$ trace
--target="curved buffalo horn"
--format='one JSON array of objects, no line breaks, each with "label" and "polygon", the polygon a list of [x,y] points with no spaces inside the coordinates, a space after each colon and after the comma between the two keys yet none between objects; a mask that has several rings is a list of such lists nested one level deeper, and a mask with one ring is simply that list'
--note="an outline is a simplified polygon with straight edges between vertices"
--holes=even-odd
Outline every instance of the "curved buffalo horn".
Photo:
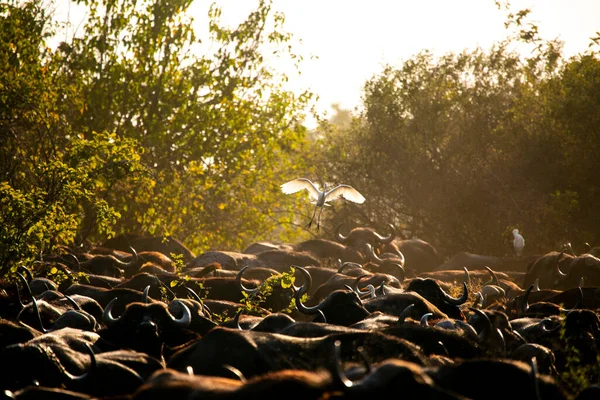
[{"label": "curved buffalo horn", "polygon": [[55,290],[55,288],[51,288],[47,282],[42,282],[42,283],[44,286],[46,290]]},{"label": "curved buffalo horn", "polygon": [[190,325],[192,316],[189,307],[183,302],[177,299],[176,299],[172,301],[177,303],[182,307],[183,313],[182,317],[178,318],[175,318],[171,313],[171,317],[174,323],[179,326],[184,328]]},{"label": "curved buffalo horn", "polygon": [[502,345],[501,350],[502,348],[502,353],[500,353],[504,356],[506,356],[507,352],[506,341],[502,332],[499,328],[495,328],[494,331],[500,340]]},{"label": "curved buffalo horn", "polygon": [[82,309],[80,305],[71,297],[68,295],[64,295],[65,297],[74,308],[75,310],[82,311]]},{"label": "curved buffalo horn", "polygon": [[259,292],[258,288],[251,289],[244,286],[241,280],[243,274],[246,269],[250,267],[250,265],[244,265],[246,266],[242,267],[236,276],[236,281],[241,290],[251,295]]},{"label": "curved buffalo horn", "polygon": [[304,281],[302,285],[301,286],[296,288],[295,294],[297,294],[301,296],[309,291],[312,285],[312,278],[310,274],[305,268],[297,266],[296,267],[295,265],[291,267],[300,271],[304,277]]},{"label": "curved buffalo horn", "polygon": [[423,315],[420,320],[420,325],[423,326],[428,326],[428,320],[432,315],[433,317],[433,313],[430,312]]},{"label": "curved buffalo horn", "polygon": [[364,296],[368,296],[372,298],[375,297],[375,286],[374,286],[369,283],[366,287],[366,291],[362,291],[358,286],[359,283],[362,278],[372,275],[368,274],[363,274],[357,277],[356,277],[352,283],[352,285],[353,286],[343,285],[355,293],[361,298],[364,298]]},{"label": "curved buffalo horn", "polygon": [[553,332],[560,328],[560,324],[555,325],[557,326],[552,326],[553,321],[549,318],[543,318],[539,323],[540,326],[543,332]]},{"label": "curved buffalo horn", "polygon": [[341,234],[340,229],[346,223],[342,222],[341,225],[340,223],[336,229],[336,239],[341,243],[346,243],[348,240],[350,236],[351,235],[345,236],[344,236]]},{"label": "curved buffalo horn", "polygon": [[205,314],[208,318],[212,320],[213,318],[213,314],[210,308],[203,302],[201,302],[202,308],[203,309]]},{"label": "curved buffalo horn", "polygon": [[[406,272],[403,267],[401,263],[393,262],[386,260],[385,264],[381,264],[380,268],[382,271],[387,269],[388,268],[393,268],[396,270],[395,272],[391,271],[388,273],[396,277],[400,282],[404,282],[404,278],[406,277]],[[383,266],[387,267],[383,269],[382,268]]]},{"label": "curved buffalo horn", "polygon": [[397,271],[396,274],[392,274],[401,282],[403,282],[405,278],[406,274],[405,270],[402,264],[393,262],[386,265],[391,265],[395,267]]},{"label": "curved buffalo horn", "polygon": [[464,266],[463,269],[465,273],[465,281],[467,284],[471,284],[470,274],[466,266]]},{"label": "curved buffalo horn", "polygon": [[147,285],[144,290],[142,294],[142,302],[147,304],[148,302],[149,304],[149,299],[148,294],[150,289],[150,285]]},{"label": "curved buffalo horn", "polygon": [[469,310],[473,312],[481,318],[483,319],[484,323],[483,329],[481,331],[478,335],[479,339],[483,342],[485,342],[490,336],[494,328],[487,314],[481,310],[473,307],[468,307]]},{"label": "curved buffalo horn", "polygon": [[292,293],[296,293],[301,287],[295,285],[297,284],[295,284],[297,281],[295,274],[295,266],[290,266],[289,272],[285,272],[291,274],[294,278],[291,284],[291,291]]},{"label": "curved buffalo horn", "polygon": [[[33,298],[32,292],[26,279],[21,273],[17,272],[16,273],[17,275],[22,282],[25,289],[27,289],[28,294]],[[22,301],[20,294],[19,288],[17,283],[16,288],[17,286],[17,293],[19,302],[23,308],[25,305]]]},{"label": "curved buffalo horn", "polygon": [[343,272],[346,268],[347,267],[350,269],[356,269],[363,268],[361,264],[354,262],[343,262],[338,269],[337,272],[338,273],[342,274]]},{"label": "curved buffalo horn", "polygon": [[[88,380],[91,376],[97,372],[97,361],[94,352],[89,343],[85,342],[84,344],[87,351],[91,358],[90,365],[88,369],[84,374],[79,376],[75,376],[70,373],[63,367],[61,372],[66,376],[69,381],[74,382],[82,382]],[[140,379],[141,381],[141,376]]]},{"label": "curved buffalo horn", "polygon": [[21,308],[24,308],[25,306],[25,305],[22,300],[20,294],[19,286],[18,283],[15,283],[17,296],[19,304],[20,304]]},{"label": "curved buffalo horn", "polygon": [[395,254],[397,254],[399,259],[400,259],[403,266],[405,263],[405,258],[403,253],[398,249],[395,252]]},{"label": "curved buffalo horn", "polygon": [[522,297],[521,304],[521,313],[524,314],[526,313],[529,307],[528,302],[528,298],[534,286],[532,283],[525,292]]},{"label": "curved buffalo horn", "polygon": [[461,305],[463,304],[467,301],[468,297],[468,293],[469,295],[467,284],[463,282],[463,293],[460,298],[455,298],[451,297],[448,293],[447,294],[441,286],[440,289],[445,301],[450,304],[457,305]]},{"label": "curved buffalo horn", "polygon": [[[16,274],[23,283],[23,284],[26,289],[32,300],[33,307],[35,312],[36,313],[40,328],[40,331],[44,333],[48,333],[49,331],[44,328],[39,310],[36,298],[35,297],[32,293],[29,284],[26,279],[21,273],[17,272]],[[18,288],[17,286],[17,290],[18,292]]]},{"label": "curved buffalo horn", "polygon": [[37,316],[40,327],[40,331],[44,333],[48,333],[49,331],[45,328],[44,328],[39,310],[39,309],[36,298],[33,295],[32,297],[32,301],[33,307]]},{"label": "curved buffalo horn", "polygon": [[184,286],[184,287],[189,294],[197,301],[201,304],[204,314],[210,318],[212,318],[212,312],[209,307],[205,304],[197,293],[192,289],[186,286]]},{"label": "curved buffalo horn", "polygon": [[568,250],[569,252],[572,256],[576,256],[576,254],[575,254],[571,244],[572,243],[568,242],[564,244],[565,250]]},{"label": "curved buffalo horn", "polygon": [[513,334],[523,341],[523,343],[528,343],[526,339],[516,330],[511,330]]},{"label": "curved buffalo horn", "polygon": [[[341,365],[341,341],[338,339],[334,341],[334,357],[335,373],[331,373],[335,384],[341,386],[343,391],[343,387],[348,389],[361,384],[366,379],[364,378],[360,379],[354,382],[348,378],[343,369]],[[365,375],[368,375],[372,371],[372,367],[367,357],[363,348],[359,347],[357,350],[359,354],[365,363],[366,371]]]},{"label": "curved buffalo horn", "polygon": [[54,282],[44,279],[45,278],[40,279],[34,278],[30,270],[21,265],[17,268],[25,273],[23,275],[28,277],[27,281],[23,280],[24,284],[27,282],[27,290],[30,295],[32,295],[32,287],[36,288],[40,288],[40,284],[44,286],[44,290],[57,290],[57,286]]},{"label": "curved buffalo horn", "polygon": [[382,281],[378,288],[382,296],[383,296],[387,295],[387,291],[384,280]]},{"label": "curved buffalo horn", "polygon": [[136,251],[133,247],[129,246],[130,251],[131,249],[132,258],[126,265],[127,267],[131,267],[137,263],[138,261],[138,255]]},{"label": "curved buffalo horn", "polygon": [[584,251],[585,253],[589,253],[590,249],[591,251],[591,246],[588,242],[584,242],[584,246],[585,250]]},{"label": "curved buffalo horn", "polygon": [[494,300],[507,296],[505,291],[502,287],[495,285],[486,285],[481,288],[481,293],[483,293],[485,297],[486,296],[490,297]]},{"label": "curved buffalo horn", "polygon": [[228,364],[224,364],[223,367],[225,369],[232,373],[233,375],[243,383],[247,383],[247,380],[241,371],[237,368]]},{"label": "curved buffalo horn", "polygon": [[375,249],[371,244],[367,243],[366,245],[369,251],[369,254],[371,259],[374,263],[379,265],[384,262],[384,259],[381,258],[376,254]]},{"label": "curved buffalo horn", "polygon": [[187,286],[184,286],[185,290],[196,300],[201,303],[202,303],[201,299],[197,293],[192,289]]},{"label": "curved buffalo horn", "polygon": [[539,284],[539,277],[536,277],[534,284],[533,290],[535,291],[539,291],[541,290]]},{"label": "curved buffalo horn", "polygon": [[[314,314],[318,313],[323,306],[324,301],[314,306],[310,307],[304,305],[301,300],[302,295],[307,292],[310,288],[312,284],[312,278],[309,272],[305,269],[301,267],[297,266],[295,268],[299,270],[304,276],[305,281],[299,289],[294,293],[296,306],[299,311],[308,314]],[[348,289],[352,291],[352,287]]]},{"label": "curved buffalo horn", "polygon": [[491,277],[491,280],[488,282],[484,283],[484,287],[486,285],[494,285],[499,286],[499,280],[497,276],[493,270],[488,266],[485,267],[485,268],[489,273]]},{"label": "curved buffalo horn", "polygon": [[74,266],[80,266],[81,264],[81,263],[78,257],[71,253],[69,253],[65,255],[65,257],[69,257],[73,259],[74,261]]},{"label": "curved buffalo horn", "polygon": [[335,372],[334,376],[343,387],[350,388],[356,384],[350,380],[346,375],[341,365],[341,342],[339,339],[334,341],[334,346]]},{"label": "curved buffalo horn", "polygon": [[103,321],[104,323],[107,327],[112,325],[120,319],[120,317],[115,319],[112,315],[112,309],[118,298],[116,297],[115,297],[108,303],[104,310],[103,317]]},{"label": "curved buffalo horn", "polygon": [[[75,376],[70,373],[62,366],[62,372],[65,377],[72,383],[83,384],[87,384],[92,379],[99,379],[97,375],[98,373],[98,367],[96,358],[93,349],[89,343],[84,343],[87,351],[90,356],[90,367],[84,374],[79,376]],[[144,379],[140,376],[138,372],[130,369],[127,373],[138,381],[140,386],[143,383]]]},{"label": "curved buffalo horn", "polygon": [[316,322],[327,323],[327,319],[325,315],[322,311],[323,310],[317,310],[317,316],[313,318],[312,322]]},{"label": "curved buffalo horn", "polygon": [[239,330],[243,330],[239,322],[241,316],[244,311],[244,308],[240,308],[233,318],[232,320],[235,327],[235,328]]},{"label": "curved buffalo horn", "polygon": [[30,270],[26,268],[22,265],[19,265],[18,270],[23,271],[25,276],[27,276],[28,282],[32,281],[34,279],[32,274]]},{"label": "curved buffalo horn", "polygon": [[445,357],[450,357],[449,353],[447,348],[442,341],[438,341],[437,343],[440,347],[443,353],[442,355],[447,356]]},{"label": "curved buffalo horn", "polygon": [[391,224],[387,224],[390,229],[390,232],[388,236],[382,236],[378,233],[374,231],[374,234],[378,241],[382,244],[388,244],[392,242],[396,235],[396,231],[394,226]]},{"label": "curved buffalo horn", "polygon": [[383,263],[389,259],[395,259],[397,258],[400,262],[401,266],[405,264],[405,258],[403,254],[400,250],[397,249],[390,253],[388,253],[388,252],[381,254],[386,256],[386,258],[381,258],[381,256],[377,256],[377,259],[381,259]]},{"label": "curved buffalo horn", "polygon": [[124,269],[132,267],[138,263],[139,257],[136,251],[133,247],[129,246],[130,251],[131,249],[132,259],[127,262],[122,261],[119,259],[115,257],[116,259],[116,263],[120,266],[124,268]]},{"label": "curved buffalo horn", "polygon": [[560,260],[562,257],[565,251],[566,250],[562,250],[556,259],[556,270],[557,274],[561,277],[565,277],[568,275],[561,271],[559,264]]},{"label": "curved buffalo horn", "polygon": [[485,298],[484,293],[483,295],[481,291],[479,291],[475,293],[476,299],[473,305],[475,307],[483,308],[485,304]]},{"label": "curved buffalo horn", "polygon": [[414,308],[415,310],[415,305],[416,304],[412,303],[411,304],[404,308],[398,317],[397,325],[402,325],[405,321],[406,318],[410,313]]}]

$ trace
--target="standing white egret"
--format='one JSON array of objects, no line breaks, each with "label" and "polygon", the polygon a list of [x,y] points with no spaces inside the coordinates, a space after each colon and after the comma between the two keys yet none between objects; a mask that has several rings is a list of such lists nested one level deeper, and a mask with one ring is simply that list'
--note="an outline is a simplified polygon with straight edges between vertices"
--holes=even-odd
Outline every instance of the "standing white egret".
[{"label": "standing white egret", "polygon": [[311,203],[316,204],[311,218],[306,227],[306,229],[310,227],[316,214],[317,208],[321,207],[317,221],[317,231],[319,230],[321,214],[323,210],[324,206],[330,206],[328,202],[336,199],[342,197],[347,200],[360,204],[361,204],[366,200],[356,189],[351,186],[344,184],[339,185],[329,190],[326,189],[320,190],[313,182],[306,178],[298,178],[281,185],[282,193],[289,194],[295,193],[305,188],[309,192],[311,199]]},{"label": "standing white egret", "polygon": [[519,234],[519,230],[515,228],[512,232],[514,237],[513,241],[513,245],[516,253],[519,257],[521,256],[525,245],[525,242],[523,236]]}]

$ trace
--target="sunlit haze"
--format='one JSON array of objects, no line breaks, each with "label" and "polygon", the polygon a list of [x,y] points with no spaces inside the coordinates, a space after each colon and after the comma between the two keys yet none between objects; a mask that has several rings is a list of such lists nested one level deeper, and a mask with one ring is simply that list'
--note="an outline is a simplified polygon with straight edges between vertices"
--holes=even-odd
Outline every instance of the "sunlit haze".
[{"label": "sunlit haze", "polygon": [[[286,15],[284,28],[293,35],[293,49],[304,56],[299,75],[295,70],[285,71],[290,76],[289,89],[295,91],[307,89],[318,95],[317,110],[327,114],[334,103],[351,110],[360,106],[362,85],[386,64],[399,66],[405,60],[425,49],[436,55],[480,47],[485,49],[507,37],[509,33],[504,26],[507,11],[499,10],[494,0],[428,0],[422,1],[386,0],[353,1],[349,0],[274,0],[273,9]],[[531,9],[530,20],[538,26],[541,38],[547,40],[558,39],[564,42],[564,55],[568,57],[587,50],[591,38],[600,28],[600,0],[515,0],[510,2],[512,12],[527,8]],[[256,6],[257,2],[248,0],[220,0],[215,2],[222,7],[222,22],[232,26],[242,21]],[[197,24],[200,36],[206,31],[207,11],[212,1],[196,1],[190,9]],[[64,20],[69,17],[74,27],[82,18],[82,9],[69,6],[68,0],[57,0],[57,15]],[[286,65],[272,65],[278,71],[290,67]]]}]

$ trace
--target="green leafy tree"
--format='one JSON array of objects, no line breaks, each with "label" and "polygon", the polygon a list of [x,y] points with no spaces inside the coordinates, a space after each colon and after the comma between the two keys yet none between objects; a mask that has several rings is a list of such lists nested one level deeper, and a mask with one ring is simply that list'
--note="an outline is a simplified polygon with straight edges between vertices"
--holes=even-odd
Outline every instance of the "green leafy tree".
[{"label": "green leafy tree", "polygon": [[86,137],[73,129],[64,116],[66,110],[81,103],[70,85],[60,78],[51,61],[53,53],[44,45],[54,32],[50,19],[38,2],[24,2],[11,1],[0,4],[0,130],[2,137],[0,152],[0,273],[4,275],[18,261],[25,262],[44,253],[54,251],[57,245],[75,241],[77,233],[84,230],[82,215],[88,210],[94,210],[94,230],[110,236],[119,214],[103,197],[125,175],[135,176],[140,170],[139,156],[134,139],[121,139],[110,133],[91,131]]},{"label": "green leafy tree", "polygon": [[[596,202],[599,183],[592,165],[598,165],[598,56],[592,51],[568,60],[562,58],[560,42],[540,40],[535,25],[527,22],[528,10],[508,15],[518,33],[487,50],[479,49],[435,57],[425,50],[398,67],[387,66],[365,83],[363,91],[363,110],[349,126],[322,125],[315,158],[317,169],[324,172],[326,181],[349,183],[360,189],[368,200],[359,207],[345,204],[324,215],[334,227],[339,222],[380,227],[392,222],[403,234],[428,240],[447,256],[463,251],[512,256],[511,230],[518,226],[527,238],[526,250],[530,255],[555,249],[566,241],[577,243],[598,241]],[[530,57],[523,57],[512,50],[517,40],[534,46]]]},{"label": "green leafy tree", "polygon": [[304,165],[301,155],[305,146],[304,111],[312,96],[309,92],[297,95],[285,90],[286,76],[272,69],[273,59],[283,58],[299,64],[303,57],[290,51],[290,35],[283,31],[284,16],[273,11],[270,2],[260,1],[244,22],[230,29],[220,22],[221,10],[213,4],[209,13],[210,45],[201,42],[193,28],[193,20],[187,11],[192,2],[177,0],[135,1],[129,0],[81,1],[89,8],[90,15],[80,36],[60,46],[60,57],[55,58],[65,76],[83,96],[83,112],[68,115],[69,123],[83,132],[104,131],[116,132],[117,137],[135,139],[144,150],[141,160],[150,173],[150,179],[132,187],[113,188],[107,201],[119,210],[122,217],[117,226],[120,232],[139,232],[156,235],[174,235],[197,252],[213,247],[238,249],[254,240],[286,240],[298,234],[293,224],[293,200],[280,194],[279,185]]},{"label": "green leafy tree", "polygon": [[600,199],[600,178],[595,171],[600,162],[600,143],[598,139],[600,131],[600,59],[596,53],[577,55],[563,65],[558,75],[545,83],[541,91],[547,123],[546,127],[550,133],[548,139],[558,151],[551,155],[556,158],[554,171],[556,181],[560,182],[551,198],[556,207],[552,209],[562,211],[564,236],[575,244],[581,244],[585,242],[596,243],[600,240],[600,233],[598,229],[599,214],[596,205]]}]

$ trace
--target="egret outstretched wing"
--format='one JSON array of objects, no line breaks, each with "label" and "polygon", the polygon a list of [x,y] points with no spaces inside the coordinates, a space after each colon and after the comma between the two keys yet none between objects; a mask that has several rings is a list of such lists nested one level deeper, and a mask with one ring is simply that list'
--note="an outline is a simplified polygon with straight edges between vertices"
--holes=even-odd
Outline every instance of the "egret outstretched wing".
[{"label": "egret outstretched wing", "polygon": [[306,229],[310,227],[316,215],[317,209],[321,208],[317,218],[317,231],[319,231],[321,214],[325,206],[330,206],[327,202],[342,197],[350,201],[361,204],[366,200],[357,190],[350,186],[343,184],[329,190],[324,189],[320,190],[313,182],[306,178],[297,178],[281,185],[282,192],[286,194],[292,194],[304,189],[308,191],[310,195],[311,201],[315,206],[310,220],[306,226]]},{"label": "egret outstretched wing", "polygon": [[319,198],[320,191],[309,179],[305,178],[298,178],[281,185],[281,189],[284,194],[290,194],[295,193],[301,190],[306,189],[309,193],[311,198],[315,200]]},{"label": "egret outstretched wing", "polygon": [[342,197],[347,200],[360,204],[362,204],[365,200],[364,196],[351,186],[342,184],[326,192],[325,197],[325,202],[330,201]]}]

